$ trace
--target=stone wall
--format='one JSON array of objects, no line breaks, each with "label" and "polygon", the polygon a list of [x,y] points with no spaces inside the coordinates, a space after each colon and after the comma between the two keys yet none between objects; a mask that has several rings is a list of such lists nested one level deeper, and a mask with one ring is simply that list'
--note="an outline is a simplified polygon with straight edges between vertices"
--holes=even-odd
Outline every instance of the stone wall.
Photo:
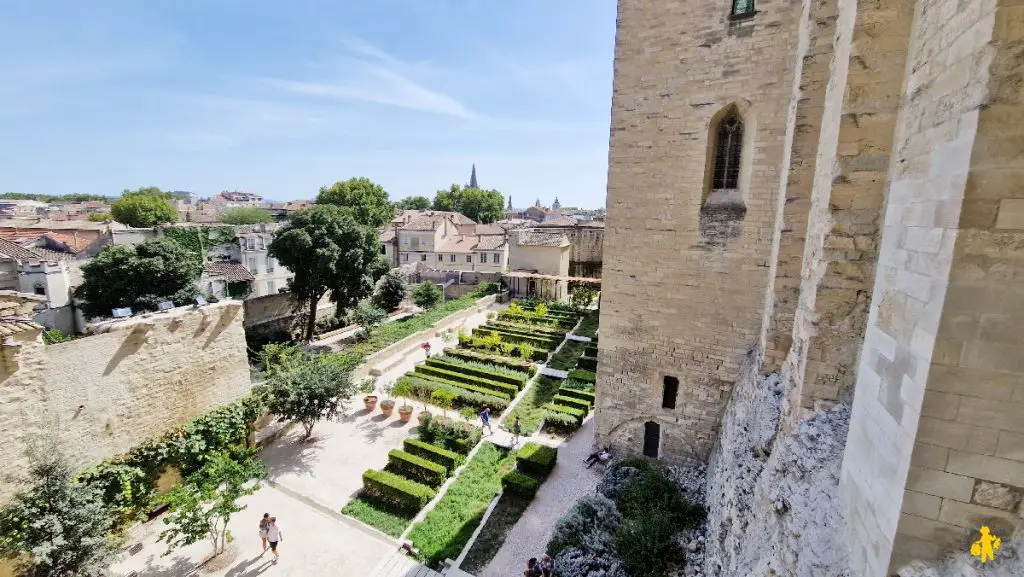
[{"label": "stone wall", "polygon": [[[124,452],[142,440],[156,436],[214,408],[233,402],[248,392],[250,385],[242,318],[242,302],[224,301],[198,309],[184,306],[166,313],[145,315],[119,322],[109,322],[94,326],[90,336],[54,345],[44,345],[38,337],[26,342],[5,342],[0,347],[4,362],[0,371],[0,432],[5,440],[0,452],[7,473],[22,469],[24,442],[30,435],[55,433],[78,467]],[[0,496],[8,495],[13,488],[10,477],[0,481]]]},{"label": "stone wall", "polygon": [[[295,305],[290,293],[281,293],[265,296],[248,298],[243,301],[244,311],[244,327],[249,328],[267,328],[271,326],[279,327],[287,330],[291,327],[295,314]],[[325,318],[334,314],[336,306],[330,301],[329,295],[325,295],[318,304],[317,313],[317,318]]]},{"label": "stone wall", "polygon": [[[662,436],[659,451],[667,459],[708,456],[744,356],[761,341],[780,209],[786,182],[787,142],[792,141],[799,81],[793,47],[801,43],[801,24],[807,6],[780,0],[759,1],[754,18],[732,20],[728,1],[655,2],[619,0],[602,294],[597,435],[623,452],[639,452],[646,421],[659,424]],[[728,110],[736,110],[745,124],[738,190],[730,198],[743,204],[739,217],[710,201],[711,134]],[[679,379],[675,409],[662,408],[664,378]]]}]

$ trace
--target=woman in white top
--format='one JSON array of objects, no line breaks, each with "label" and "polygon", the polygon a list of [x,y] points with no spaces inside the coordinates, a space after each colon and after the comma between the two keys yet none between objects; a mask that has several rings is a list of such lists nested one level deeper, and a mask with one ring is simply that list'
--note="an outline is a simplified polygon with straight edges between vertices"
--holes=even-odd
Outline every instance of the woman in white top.
[{"label": "woman in white top", "polygon": [[262,548],[263,554],[267,550],[268,544],[267,536],[268,532],[269,522],[270,517],[269,513],[265,513],[259,523],[259,535],[261,539]]},{"label": "woman in white top", "polygon": [[275,557],[275,562],[279,558],[278,545],[282,538],[281,528],[276,523],[276,517],[270,517],[267,532],[267,537],[271,550]]}]

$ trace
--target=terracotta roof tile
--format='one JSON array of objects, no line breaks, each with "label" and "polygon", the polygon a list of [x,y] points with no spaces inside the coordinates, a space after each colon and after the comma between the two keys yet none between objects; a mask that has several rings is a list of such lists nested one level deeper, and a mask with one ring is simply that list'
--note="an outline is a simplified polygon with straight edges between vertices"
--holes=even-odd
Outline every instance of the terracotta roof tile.
[{"label": "terracotta roof tile", "polygon": [[560,247],[569,245],[570,243],[568,239],[564,234],[543,232],[532,230],[519,231],[518,244],[522,246],[537,246]]},{"label": "terracotta roof tile", "polygon": [[254,277],[241,263],[233,261],[223,261],[221,262],[208,262],[204,263],[204,274],[213,277],[231,282],[240,282],[253,281]]}]

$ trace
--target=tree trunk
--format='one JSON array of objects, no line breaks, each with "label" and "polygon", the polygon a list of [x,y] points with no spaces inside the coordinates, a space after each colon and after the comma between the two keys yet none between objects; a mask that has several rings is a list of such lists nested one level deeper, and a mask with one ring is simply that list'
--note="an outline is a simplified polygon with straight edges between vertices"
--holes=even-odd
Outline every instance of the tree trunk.
[{"label": "tree trunk", "polygon": [[306,342],[312,342],[314,336],[316,317],[317,305],[320,297],[311,295],[309,305],[309,311],[306,330]]},{"label": "tree trunk", "polygon": [[302,424],[305,429],[305,433],[304,440],[309,439],[311,435],[315,422],[302,422]]}]

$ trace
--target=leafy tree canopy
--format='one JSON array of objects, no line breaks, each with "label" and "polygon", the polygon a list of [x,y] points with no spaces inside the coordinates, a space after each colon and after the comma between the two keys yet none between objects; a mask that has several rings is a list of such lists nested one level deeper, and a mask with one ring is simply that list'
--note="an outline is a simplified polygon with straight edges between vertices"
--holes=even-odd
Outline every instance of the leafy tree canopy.
[{"label": "leafy tree canopy", "polygon": [[222,223],[234,225],[239,225],[269,223],[273,222],[273,218],[266,209],[259,207],[239,207],[232,208],[224,212],[220,219]]},{"label": "leafy tree canopy", "polygon": [[387,312],[391,312],[396,310],[404,299],[406,294],[406,283],[404,277],[398,272],[393,270],[386,274],[377,281],[373,295],[373,301],[375,306]]},{"label": "leafy tree canopy", "polygon": [[109,316],[114,308],[131,307],[135,310],[155,310],[158,301],[172,300],[177,306],[187,304],[197,293],[195,283],[202,271],[202,264],[185,248],[173,240],[163,238],[146,241],[137,245],[110,245],[92,260],[81,267],[84,282],[75,292],[76,296],[85,301],[80,307],[87,316]]},{"label": "leafy tree canopy", "polygon": [[269,254],[294,273],[294,278],[289,281],[291,295],[301,303],[307,303],[309,310],[305,338],[310,341],[314,335],[316,303],[329,291],[340,309],[348,309],[372,291],[375,280],[385,273],[389,267],[380,254],[378,231],[357,222],[350,211],[330,204],[319,204],[295,214],[287,224],[279,231],[269,249]]},{"label": "leafy tree canopy", "polygon": [[337,182],[329,187],[321,187],[315,204],[337,205],[350,211],[358,223],[369,227],[378,228],[391,221],[395,214],[395,207],[390,203],[387,192],[379,185],[367,178],[361,177]]},{"label": "leafy tree canopy", "polygon": [[417,196],[412,196],[402,199],[395,203],[396,208],[408,210],[426,210],[431,208],[432,204],[430,199],[421,195],[415,195]]},{"label": "leafy tree canopy", "polygon": [[162,192],[157,187],[146,187],[135,191],[125,190],[120,198],[113,202],[111,206],[111,214],[116,221],[137,228],[148,228],[160,223],[174,222],[178,220],[178,211],[166,200],[172,196]]},{"label": "leafy tree canopy", "polygon": [[441,288],[433,282],[423,282],[413,291],[413,299],[416,305],[426,309],[431,309],[441,302],[443,295]]},{"label": "leafy tree canopy", "polygon": [[140,187],[134,190],[124,188],[121,194],[122,197],[133,196],[154,196],[166,199],[170,199],[174,198],[174,195],[168,192],[162,191],[160,188],[153,186],[147,187]]},{"label": "leafy tree canopy", "polygon": [[12,200],[33,200],[43,202],[50,202],[61,201],[66,202],[109,201],[108,197],[102,195],[79,193],[73,193],[60,195],[56,195],[33,193],[6,192],[0,194],[0,198]]},{"label": "leafy tree canopy", "polygon": [[283,418],[299,421],[305,429],[305,438],[310,437],[315,423],[320,420],[334,418],[343,415],[350,397],[355,393],[357,388],[346,367],[334,359],[335,355],[304,355],[300,358],[293,358],[270,373],[261,391],[268,400],[267,406],[271,412]]},{"label": "leafy tree canopy", "polygon": [[116,558],[118,549],[109,537],[115,521],[98,488],[74,482],[71,466],[52,441],[33,440],[29,445],[28,454],[29,459],[28,478],[31,488],[12,497],[0,512],[0,556],[15,563],[20,576],[60,576],[69,575],[92,577],[107,575],[106,570]]},{"label": "leafy tree canopy", "polygon": [[371,299],[367,298],[360,301],[357,305],[354,316],[354,321],[362,327],[363,336],[368,336],[373,329],[386,321],[388,313],[384,310],[375,306]]},{"label": "leafy tree canopy", "polygon": [[465,188],[454,184],[447,190],[440,190],[436,193],[433,205],[434,210],[458,212],[479,223],[490,223],[503,218],[505,211],[503,194],[495,190],[484,190],[476,188]]},{"label": "leafy tree canopy", "polygon": [[113,218],[110,212],[95,212],[87,215],[87,221],[92,222],[105,222],[113,219]]}]

